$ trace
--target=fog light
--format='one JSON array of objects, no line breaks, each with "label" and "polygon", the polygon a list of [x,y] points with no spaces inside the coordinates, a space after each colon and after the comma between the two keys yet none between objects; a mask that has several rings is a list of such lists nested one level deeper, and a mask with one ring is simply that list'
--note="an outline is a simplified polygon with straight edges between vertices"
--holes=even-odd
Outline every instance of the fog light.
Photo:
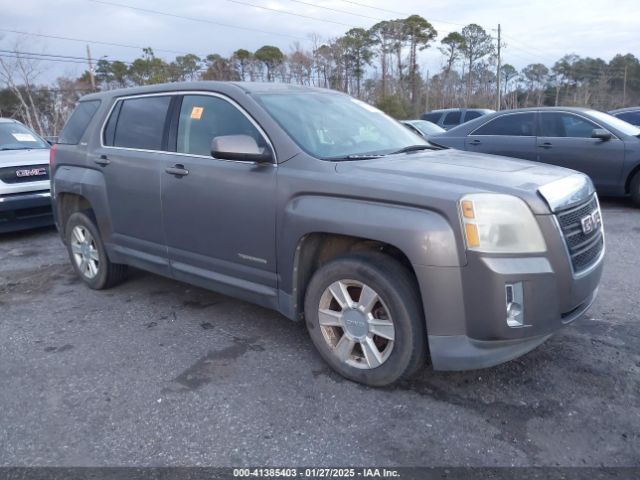
[{"label": "fog light", "polygon": [[505,291],[506,315],[506,322],[509,327],[515,328],[524,326],[523,286],[521,282],[510,284],[505,284]]}]

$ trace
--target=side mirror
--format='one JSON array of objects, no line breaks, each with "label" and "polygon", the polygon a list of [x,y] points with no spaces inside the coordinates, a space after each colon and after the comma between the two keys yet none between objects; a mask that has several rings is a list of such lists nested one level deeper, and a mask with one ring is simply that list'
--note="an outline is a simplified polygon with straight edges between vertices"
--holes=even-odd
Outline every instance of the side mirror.
[{"label": "side mirror", "polygon": [[592,131],[592,133],[591,137],[594,138],[601,139],[599,140],[605,141],[609,140],[612,138],[612,134],[608,131],[604,129],[597,128]]},{"label": "side mirror", "polygon": [[273,162],[273,155],[269,147],[260,148],[254,138],[248,135],[229,135],[225,136],[219,136],[214,138],[211,143],[211,155],[215,158],[234,160],[247,161],[259,163],[269,163]]}]

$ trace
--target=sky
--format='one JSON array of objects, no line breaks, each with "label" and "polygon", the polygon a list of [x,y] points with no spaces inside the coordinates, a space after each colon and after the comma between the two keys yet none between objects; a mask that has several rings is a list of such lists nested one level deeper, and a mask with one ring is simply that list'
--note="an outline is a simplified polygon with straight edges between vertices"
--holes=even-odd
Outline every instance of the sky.
[{"label": "sky", "polygon": [[[151,46],[158,56],[169,60],[180,54],[193,53],[204,56],[212,52],[227,56],[240,47],[253,51],[265,44],[278,46],[286,53],[295,42],[311,50],[313,34],[325,40],[337,37],[352,27],[368,28],[379,21],[419,14],[431,22],[438,32],[439,39],[469,23],[478,23],[494,36],[500,23],[503,36],[503,63],[509,63],[520,69],[530,63],[543,63],[550,66],[564,54],[571,53],[610,60],[616,53],[631,53],[640,58],[640,0],[539,0],[526,3],[506,0],[395,0],[183,0],[179,1],[155,0],[0,0],[0,55],[19,46],[20,51],[60,55],[58,62],[41,62],[41,83],[51,83],[60,75],[77,76],[87,68],[77,57],[87,58],[86,45],[90,45],[92,58],[129,61],[140,56],[142,47]],[[437,73],[442,67],[442,57],[435,45],[420,54],[419,64],[424,72]],[[132,46],[137,48],[102,44],[98,42]],[[80,41],[49,38],[51,35]],[[161,15],[143,9],[166,13]]]}]

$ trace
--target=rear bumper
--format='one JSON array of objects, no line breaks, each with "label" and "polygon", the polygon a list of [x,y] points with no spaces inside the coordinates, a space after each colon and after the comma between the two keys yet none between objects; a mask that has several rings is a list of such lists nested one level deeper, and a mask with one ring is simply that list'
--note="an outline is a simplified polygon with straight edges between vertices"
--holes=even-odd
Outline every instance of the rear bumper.
[{"label": "rear bumper", "polygon": [[34,192],[4,195],[0,195],[0,233],[4,233],[9,232],[51,225],[53,224],[53,219],[51,205],[51,197],[49,191]]}]

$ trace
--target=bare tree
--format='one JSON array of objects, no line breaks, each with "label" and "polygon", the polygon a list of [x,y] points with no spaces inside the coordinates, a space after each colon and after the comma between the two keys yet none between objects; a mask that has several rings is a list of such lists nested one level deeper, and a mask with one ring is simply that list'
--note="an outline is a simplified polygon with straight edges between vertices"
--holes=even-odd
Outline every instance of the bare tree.
[{"label": "bare tree", "polygon": [[32,58],[21,53],[21,39],[15,42],[12,52],[4,57],[0,57],[0,82],[14,94],[20,103],[23,117],[28,126],[37,131],[39,134],[44,135],[45,133],[41,120],[41,116],[34,99],[35,91],[35,83],[41,72],[39,65],[39,61]]}]

